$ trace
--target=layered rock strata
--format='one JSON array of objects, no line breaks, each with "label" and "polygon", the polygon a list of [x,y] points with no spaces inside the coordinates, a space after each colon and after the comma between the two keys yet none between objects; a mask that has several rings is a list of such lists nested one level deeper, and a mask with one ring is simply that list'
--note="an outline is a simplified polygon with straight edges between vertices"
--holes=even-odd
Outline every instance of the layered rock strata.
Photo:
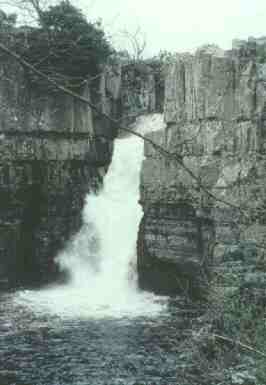
[{"label": "layered rock strata", "polygon": [[[1,77],[0,82],[0,230],[0,278],[9,280],[9,284],[40,283],[53,280],[58,272],[53,258],[63,246],[66,240],[80,228],[84,196],[90,191],[98,188],[110,161],[112,150],[112,140],[115,134],[115,128],[92,112],[89,106],[54,90],[43,91],[33,86],[28,80],[27,72],[17,63],[2,55],[0,66]],[[90,100],[89,84],[85,82],[77,92]]]},{"label": "layered rock strata", "polygon": [[[117,134],[117,126],[108,119],[97,113],[86,104],[56,90],[45,82],[41,82],[16,62],[1,54],[0,63],[0,229],[0,279],[15,285],[33,283],[38,284],[54,280],[58,273],[54,258],[65,243],[81,226],[81,216],[84,198],[87,193],[98,189],[111,160],[113,139]],[[140,114],[152,112],[156,109],[156,87],[151,68],[144,63],[137,65],[122,65],[119,61],[115,64],[105,67],[101,75],[94,80],[85,80],[75,91],[92,102],[100,111],[109,116],[120,125],[126,126]]]},{"label": "layered rock strata", "polygon": [[168,65],[165,83],[164,113],[166,126],[162,132],[153,133],[148,136],[165,148],[168,152],[179,156],[185,166],[192,171],[196,179],[193,179],[181,164],[171,159],[160,156],[148,143],[145,147],[146,158],[142,172],[142,200],[145,213],[139,236],[139,251],[138,262],[141,285],[153,289],[162,286],[162,292],[179,292],[185,272],[188,276],[190,272],[191,259],[193,259],[193,277],[188,279],[188,285],[206,280],[205,275],[210,267],[227,249],[236,246],[241,242],[250,241],[258,245],[258,255],[264,256],[266,185],[265,162],[266,82],[266,45],[253,39],[244,43],[234,44],[233,50],[224,52],[216,47],[208,46],[198,50],[194,55],[188,54],[176,55]]}]

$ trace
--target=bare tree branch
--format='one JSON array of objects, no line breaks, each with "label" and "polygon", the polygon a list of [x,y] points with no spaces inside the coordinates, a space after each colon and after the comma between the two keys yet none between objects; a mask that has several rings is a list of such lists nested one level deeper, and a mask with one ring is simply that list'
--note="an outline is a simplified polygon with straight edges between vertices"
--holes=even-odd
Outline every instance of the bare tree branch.
[{"label": "bare tree branch", "polygon": [[146,39],[144,34],[140,27],[139,27],[135,30],[136,31],[132,33],[126,30],[121,31],[120,33],[122,37],[126,39],[129,43],[130,48],[128,53],[131,58],[131,61],[135,62],[139,61],[143,59],[143,54],[145,50],[146,46]]},{"label": "bare tree branch", "polygon": [[49,84],[53,85],[56,89],[67,95],[71,96],[77,100],[88,105],[98,114],[117,126],[117,128],[121,130],[132,134],[140,138],[154,147],[159,153],[165,157],[176,161],[187,173],[196,183],[196,186],[192,186],[190,187],[196,190],[200,190],[199,189],[212,199],[216,201],[238,210],[245,215],[244,209],[225,200],[221,198],[215,196],[209,189],[205,187],[197,176],[193,173],[191,169],[184,164],[182,156],[180,154],[174,153],[174,154],[166,150],[166,149],[159,145],[149,138],[128,128],[122,127],[119,122],[103,112],[86,98],[57,83],[54,79],[40,71],[17,54],[4,45],[5,44],[0,43],[0,50],[8,55],[14,59],[18,62],[25,68],[31,71],[42,79],[46,80]]}]

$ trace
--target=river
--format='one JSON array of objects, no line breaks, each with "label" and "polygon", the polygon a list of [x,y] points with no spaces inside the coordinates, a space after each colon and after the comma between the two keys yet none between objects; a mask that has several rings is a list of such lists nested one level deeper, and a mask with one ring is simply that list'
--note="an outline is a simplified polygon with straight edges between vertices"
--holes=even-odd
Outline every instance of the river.
[{"label": "river", "polygon": [[[136,265],[136,246],[138,227],[143,213],[139,201],[140,170],[143,158],[143,142],[138,138],[132,136],[116,140],[112,162],[105,177],[103,187],[98,194],[91,194],[87,196],[83,212],[83,225],[79,233],[74,236],[57,257],[57,262],[62,270],[67,271],[69,278],[67,284],[50,286],[41,290],[20,290],[2,293],[0,299],[0,385],[168,385],[177,384],[180,361],[178,357],[179,343],[183,338],[191,318],[185,316],[186,312],[176,301],[140,291],[137,286]],[[162,116],[157,114],[139,119],[135,130],[142,133],[164,127]]]}]

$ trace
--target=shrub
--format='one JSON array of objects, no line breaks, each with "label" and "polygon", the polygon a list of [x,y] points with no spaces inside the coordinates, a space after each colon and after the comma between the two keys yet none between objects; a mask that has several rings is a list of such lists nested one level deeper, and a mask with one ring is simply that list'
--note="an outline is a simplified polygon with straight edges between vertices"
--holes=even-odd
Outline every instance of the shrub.
[{"label": "shrub", "polygon": [[72,86],[88,76],[95,76],[101,69],[102,64],[105,63],[113,51],[105,35],[100,22],[94,23],[88,22],[80,10],[74,7],[69,1],[65,0],[55,6],[51,6],[46,10],[41,12],[39,16],[39,26],[36,28],[28,28],[27,35],[27,46],[25,51],[25,45],[22,50],[23,57],[43,72],[52,77],[58,80],[68,79]]}]

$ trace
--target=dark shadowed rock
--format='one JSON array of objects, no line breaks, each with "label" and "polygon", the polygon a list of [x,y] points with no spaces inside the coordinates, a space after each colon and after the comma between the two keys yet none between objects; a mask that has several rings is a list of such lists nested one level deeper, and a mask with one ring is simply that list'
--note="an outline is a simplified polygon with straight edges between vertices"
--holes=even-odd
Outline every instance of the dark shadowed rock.
[{"label": "dark shadowed rock", "polygon": [[199,298],[204,295],[208,281],[207,276],[208,276],[211,263],[212,246],[214,237],[213,230],[213,226],[211,221],[197,217],[194,209],[185,203],[169,204],[158,203],[150,206],[141,223],[139,231],[138,244],[138,269],[140,286],[145,289],[152,290],[161,294],[174,294],[181,293],[190,295]]},{"label": "dark shadowed rock", "polygon": [[[55,279],[59,273],[53,259],[65,243],[81,226],[81,215],[85,195],[90,191],[96,191],[102,183],[102,178],[110,162],[112,151],[112,141],[116,132],[110,123],[103,121],[92,112],[89,106],[61,93],[49,91],[41,91],[29,84],[26,73],[19,64],[7,58],[2,58],[0,64],[1,73],[0,86],[0,97],[2,101],[0,108],[1,117],[0,128],[0,279],[8,279],[11,285],[44,283]],[[90,90],[85,82],[78,92],[86,98],[90,100]]]}]

